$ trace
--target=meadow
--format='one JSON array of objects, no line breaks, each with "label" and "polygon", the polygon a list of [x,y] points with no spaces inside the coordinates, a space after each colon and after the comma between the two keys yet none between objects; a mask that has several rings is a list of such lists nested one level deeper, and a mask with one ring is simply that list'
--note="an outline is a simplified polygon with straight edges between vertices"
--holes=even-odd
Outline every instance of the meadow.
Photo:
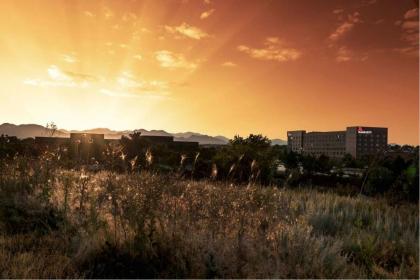
[{"label": "meadow", "polygon": [[0,161],[0,277],[5,278],[239,278],[418,278],[418,243],[419,225],[417,204],[391,205],[383,199],[360,196],[350,197],[308,189],[293,189],[206,180],[195,181],[180,178],[175,175],[161,175],[145,171],[136,173],[88,172],[83,169],[73,170],[55,166],[53,161],[47,158],[42,161],[16,157],[13,161]]}]

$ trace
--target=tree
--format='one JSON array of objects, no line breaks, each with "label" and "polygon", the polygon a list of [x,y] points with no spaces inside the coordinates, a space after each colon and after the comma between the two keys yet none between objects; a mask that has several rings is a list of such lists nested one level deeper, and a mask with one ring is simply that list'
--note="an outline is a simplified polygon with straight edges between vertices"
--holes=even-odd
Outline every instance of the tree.
[{"label": "tree", "polygon": [[46,124],[46,133],[49,137],[53,137],[57,130],[57,126],[54,122],[50,122]]},{"label": "tree", "polygon": [[298,154],[292,151],[286,153],[284,158],[283,160],[286,168],[289,169],[293,169],[298,167],[298,162],[299,162],[298,158]]},{"label": "tree", "polygon": [[275,154],[271,148],[271,142],[266,136],[250,134],[247,138],[236,136],[231,140],[229,141],[229,145],[218,151],[214,157],[214,161],[219,169],[219,174],[223,176],[224,175],[239,181],[259,181],[264,184],[268,184],[269,183],[274,172],[275,162]]},{"label": "tree", "polygon": [[342,157],[341,163],[343,167],[351,168],[355,168],[356,166],[356,162],[352,155],[347,153],[346,153],[343,158]]},{"label": "tree", "polygon": [[378,167],[374,167],[368,175],[366,186],[365,190],[367,194],[371,194],[372,195],[377,193],[381,193],[382,194],[389,190],[394,181],[394,176],[392,172],[388,168],[380,166],[376,166]]},{"label": "tree", "polygon": [[328,172],[331,170],[332,166],[331,161],[329,157],[323,154],[317,159],[317,171],[322,172]]}]

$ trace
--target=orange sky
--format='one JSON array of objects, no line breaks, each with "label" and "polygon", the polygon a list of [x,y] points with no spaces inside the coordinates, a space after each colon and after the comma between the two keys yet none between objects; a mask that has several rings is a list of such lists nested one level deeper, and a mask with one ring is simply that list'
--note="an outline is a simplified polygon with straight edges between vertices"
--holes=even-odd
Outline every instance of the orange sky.
[{"label": "orange sky", "polygon": [[1,0],[0,8],[0,122],[44,124],[53,120],[60,128],[73,129],[108,127],[114,129],[164,129],[171,132],[194,131],[212,135],[223,135],[230,137],[236,134],[262,133],[272,138],[286,138],[286,131],[295,129],[318,130],[339,130],[356,125],[389,127],[389,142],[417,144],[419,132],[418,10],[413,0],[382,0],[339,1],[311,0],[304,1],[186,0],[182,1],[156,0],[97,1],[92,0]]}]

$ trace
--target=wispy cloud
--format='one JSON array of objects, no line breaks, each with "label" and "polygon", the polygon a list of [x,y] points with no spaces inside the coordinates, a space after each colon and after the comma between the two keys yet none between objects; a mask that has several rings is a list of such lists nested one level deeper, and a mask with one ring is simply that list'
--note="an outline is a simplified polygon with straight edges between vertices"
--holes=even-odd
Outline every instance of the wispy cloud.
[{"label": "wispy cloud", "polygon": [[215,11],[215,9],[211,9],[207,11],[201,13],[200,18],[201,19],[205,19],[211,16]]},{"label": "wispy cloud", "polygon": [[338,48],[336,55],[336,61],[340,63],[343,62],[354,61],[365,61],[368,59],[368,55],[366,53],[362,55],[354,53],[354,52],[345,46],[340,46],[342,47]]},{"label": "wispy cloud", "polygon": [[91,83],[96,81],[98,79],[95,77],[90,75],[61,70],[60,68],[54,65],[50,65],[47,70],[48,77],[44,78],[32,78],[24,80],[23,83],[27,85],[42,87],[56,87],[85,88],[89,87]]},{"label": "wispy cloud", "polygon": [[184,22],[181,25],[177,26],[165,26],[165,30],[170,33],[175,34],[181,35],[185,37],[193,39],[198,40],[208,37],[209,35],[205,32],[197,27],[192,26]]},{"label": "wispy cloud", "polygon": [[401,29],[409,30],[413,30],[413,32],[419,28],[419,22],[417,21],[404,21],[401,26],[403,28]]},{"label": "wispy cloud", "polygon": [[275,37],[269,37],[265,40],[263,48],[255,48],[244,45],[241,45],[237,47],[238,50],[247,54],[251,57],[256,59],[265,60],[271,60],[281,62],[298,59],[302,55],[301,51],[294,48],[286,47],[284,45],[279,38]]},{"label": "wispy cloud", "polygon": [[109,7],[105,6],[102,7],[103,14],[105,18],[106,19],[108,20],[114,17],[114,13]]},{"label": "wispy cloud", "polygon": [[236,63],[229,61],[227,61],[221,64],[223,67],[236,67],[237,65]]},{"label": "wispy cloud", "polygon": [[137,15],[135,13],[129,12],[128,13],[124,13],[121,19],[123,20],[121,21],[127,22],[132,21],[136,21],[137,19]]},{"label": "wispy cloud", "polygon": [[160,51],[155,52],[155,58],[159,63],[161,67],[166,68],[172,69],[181,68],[189,70],[195,70],[198,66],[198,62],[191,62],[187,61],[183,54],[177,54],[166,50],[162,50]]},{"label": "wispy cloud", "polygon": [[75,54],[63,54],[62,53],[61,58],[64,62],[72,64],[78,62],[78,60]]},{"label": "wispy cloud", "polygon": [[128,97],[145,98],[159,100],[170,97],[170,87],[168,82],[159,80],[149,80],[138,78],[129,72],[126,71],[114,78],[108,79],[98,78],[92,75],[76,73],[69,71],[64,71],[57,66],[51,65],[47,70],[47,76],[42,78],[28,79],[23,81],[24,84],[30,86],[46,88],[67,88],[88,89],[92,91],[96,90],[105,95],[115,97]]},{"label": "wispy cloud", "polygon": [[353,14],[349,14],[344,22],[341,22],[339,26],[329,35],[329,40],[334,41],[332,42],[337,41],[353,29],[355,25],[361,22],[360,15],[358,12],[354,12]]},{"label": "wispy cloud", "polygon": [[89,11],[84,11],[83,14],[88,17],[92,17],[91,18],[96,16],[91,12]]},{"label": "wispy cloud", "polygon": [[132,74],[128,72],[124,72],[116,78],[115,84],[113,82],[111,87],[104,87],[100,89],[100,92],[105,95],[115,97],[129,97],[140,98],[157,99],[161,99],[168,98],[170,94],[170,90],[168,82],[163,81],[159,80],[150,80],[152,81],[137,78]]},{"label": "wispy cloud", "polygon": [[411,9],[406,12],[404,16],[404,19],[408,19],[415,18],[419,16],[419,9],[417,8],[413,8],[415,9]]},{"label": "wispy cloud", "polygon": [[138,54],[137,54],[133,56],[133,58],[139,61],[141,61],[143,59],[142,55]]},{"label": "wispy cloud", "polygon": [[351,59],[351,54],[349,50],[345,47],[344,46],[339,48],[337,53],[336,60],[338,62],[343,62],[350,61]]},{"label": "wispy cloud", "polygon": [[418,20],[419,12],[417,8],[413,9],[407,11],[404,15],[403,20],[400,20],[395,23],[396,25],[400,26],[402,34],[401,35],[401,39],[405,44],[405,46],[399,47],[394,49],[395,51],[405,55],[414,56],[418,56],[419,44],[419,22]]}]

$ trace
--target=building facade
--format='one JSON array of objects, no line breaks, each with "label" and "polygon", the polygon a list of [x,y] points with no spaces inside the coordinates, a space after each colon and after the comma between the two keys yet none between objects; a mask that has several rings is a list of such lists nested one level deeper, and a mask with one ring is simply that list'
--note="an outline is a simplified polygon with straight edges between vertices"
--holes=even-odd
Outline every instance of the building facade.
[{"label": "building facade", "polygon": [[359,158],[365,156],[373,155],[377,153],[386,149],[388,144],[388,128],[370,127],[347,127],[346,132],[346,153],[350,154],[356,158]]},{"label": "building facade", "polygon": [[334,158],[340,158],[347,154],[349,154],[356,158],[360,158],[366,156],[374,155],[386,149],[388,141],[388,128],[354,126],[356,127],[348,127],[343,131],[317,132],[307,132],[303,130],[293,131],[287,131],[288,145],[288,149],[293,152],[311,154],[315,156],[325,155]]},{"label": "building facade", "polygon": [[330,157],[335,158],[344,156],[346,151],[345,147],[346,131],[333,131],[331,132],[310,132],[305,134],[305,139],[303,145],[303,151],[307,153],[319,156],[323,154]]},{"label": "building facade", "polygon": [[296,131],[288,131],[287,133],[287,137],[288,149],[294,152],[300,153],[303,152],[304,138],[306,131],[302,130],[298,130]]}]

